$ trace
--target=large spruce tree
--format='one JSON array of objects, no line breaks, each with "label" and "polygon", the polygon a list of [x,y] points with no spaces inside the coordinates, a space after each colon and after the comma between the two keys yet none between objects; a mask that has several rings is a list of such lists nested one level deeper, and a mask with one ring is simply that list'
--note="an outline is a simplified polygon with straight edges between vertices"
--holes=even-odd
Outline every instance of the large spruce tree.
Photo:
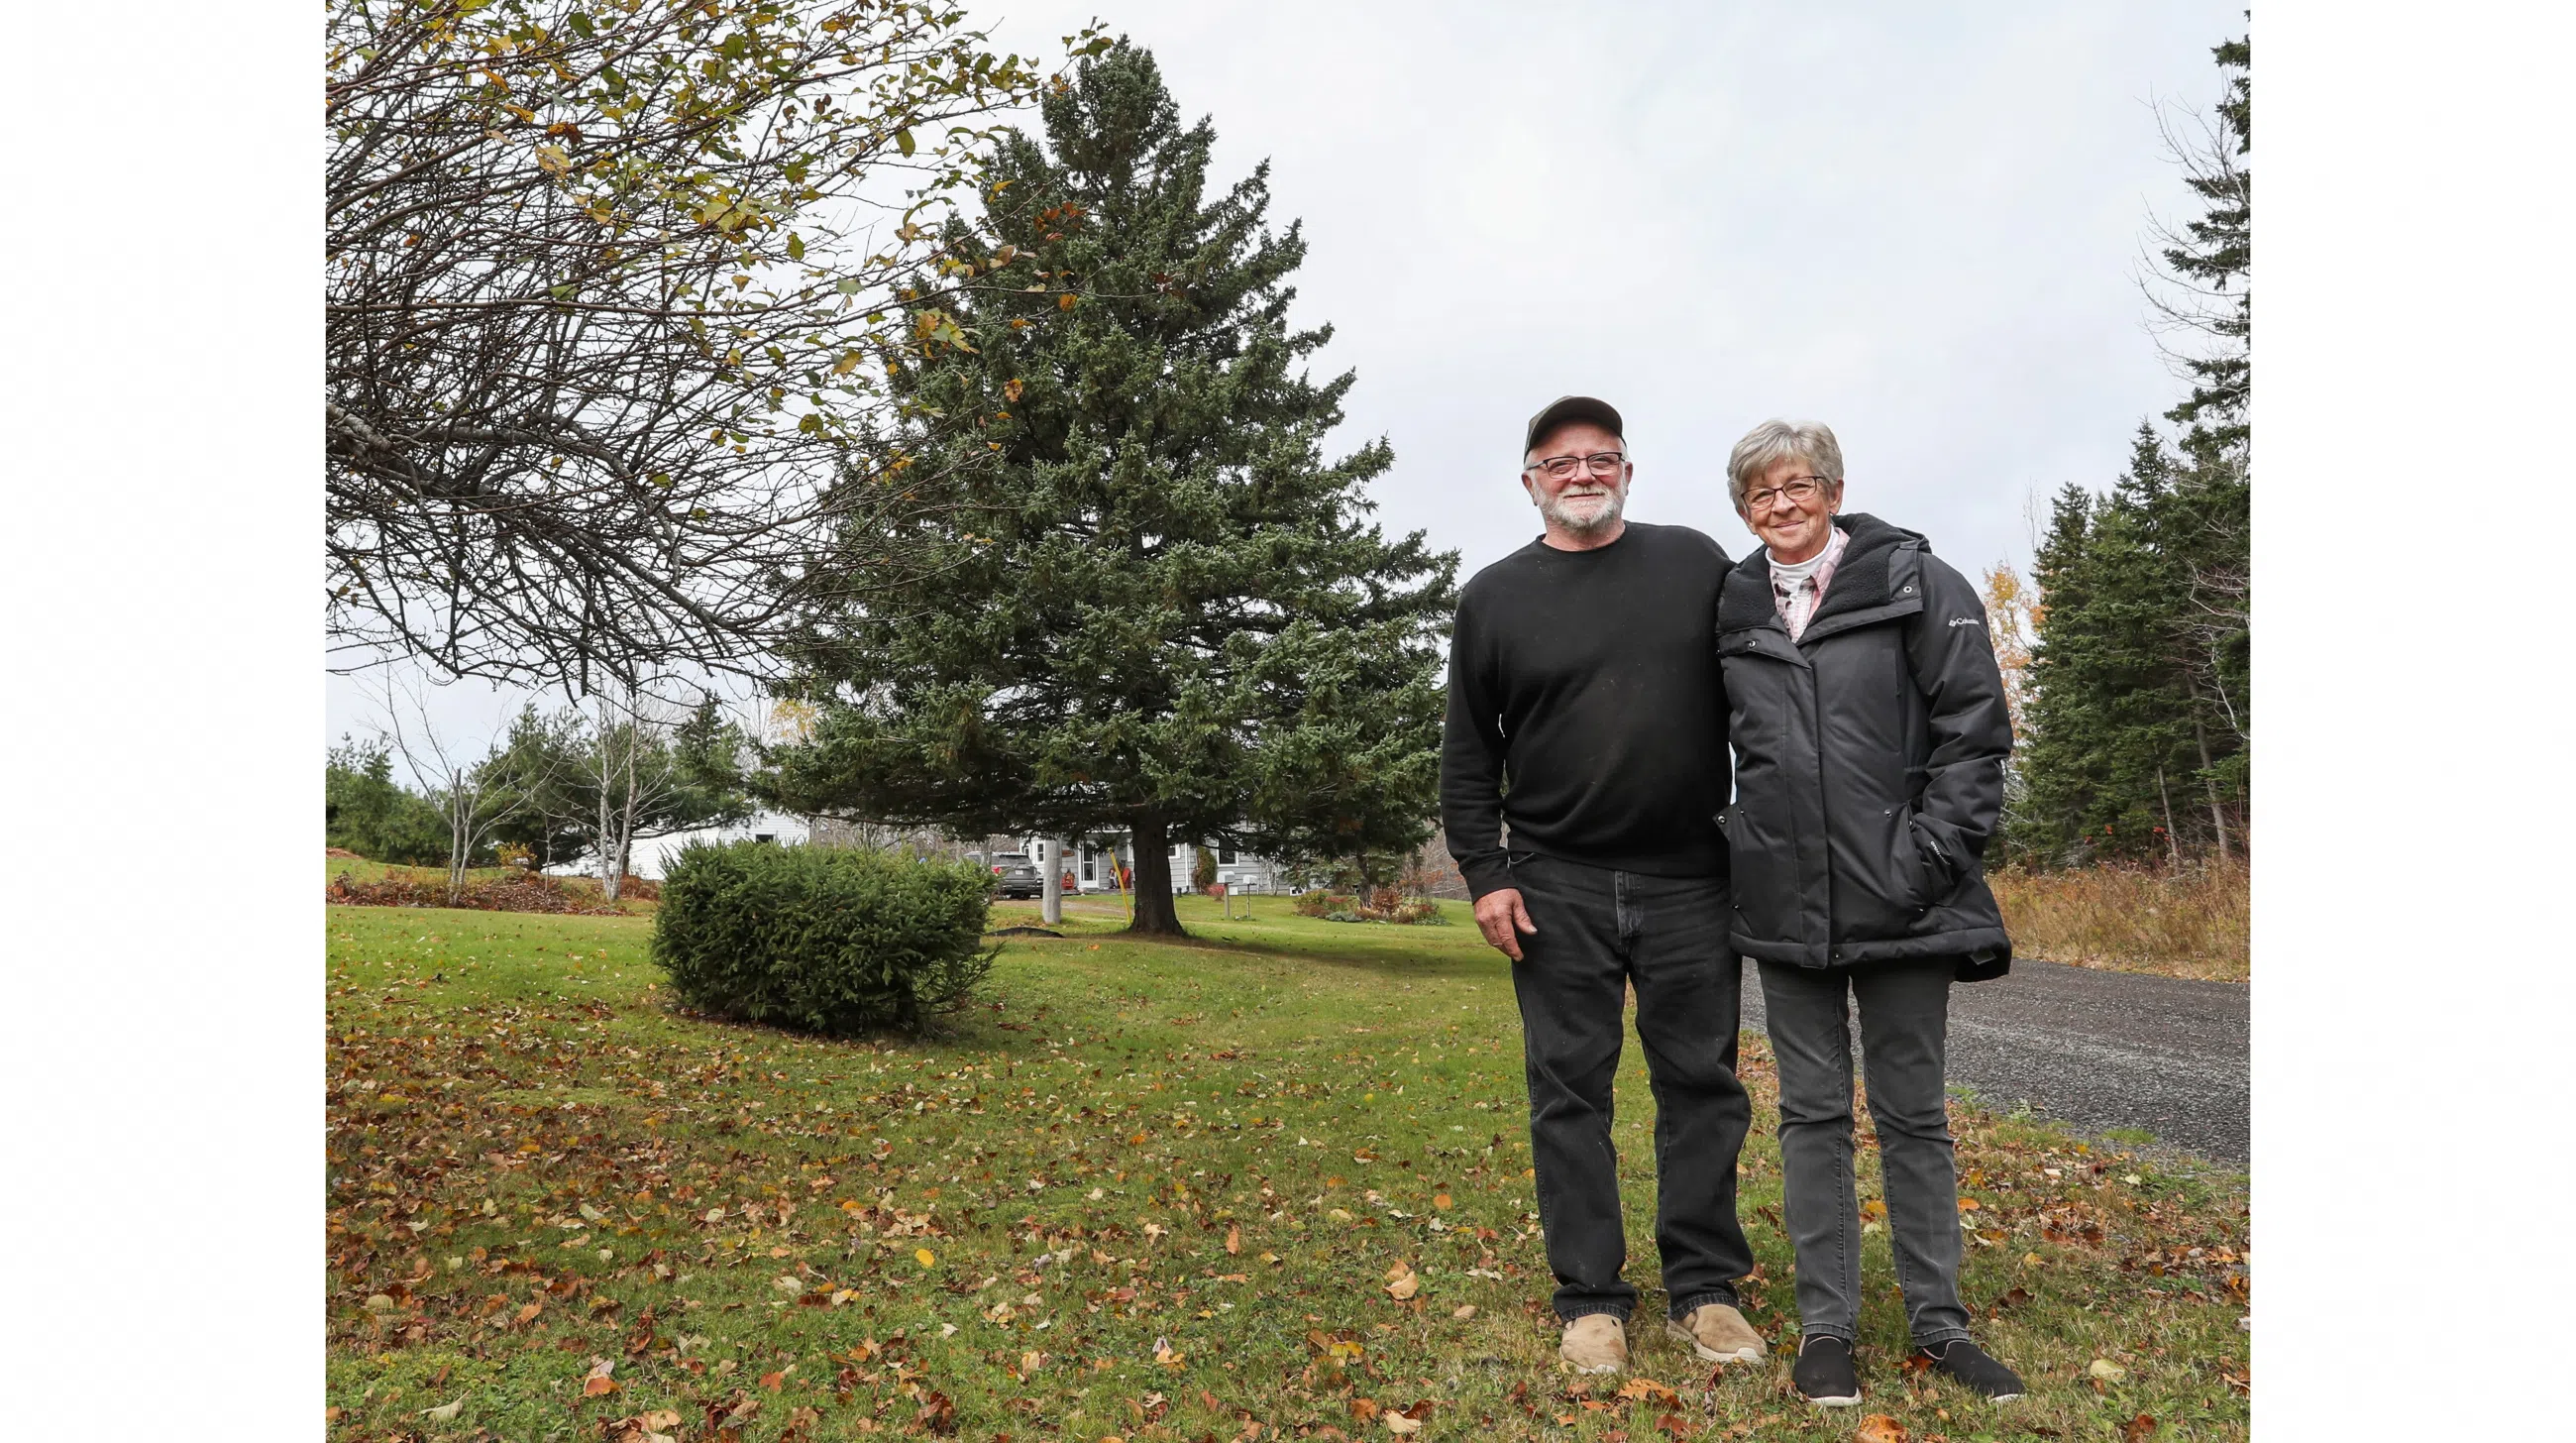
[{"label": "large spruce tree", "polygon": [[[1210,196],[1211,124],[1182,125],[1150,53],[1121,41],[1041,102],[1045,141],[1012,131],[1000,137],[982,230],[953,225],[947,299],[919,302],[910,350],[889,377],[907,415],[893,472],[853,484],[912,485],[947,501],[947,523],[912,534],[908,579],[859,608],[819,617],[796,657],[821,712],[809,742],[775,753],[774,793],[800,809],[967,832],[1127,833],[1135,844],[1136,930],[1177,934],[1166,851],[1173,842],[1221,840],[1292,860],[1348,857],[1418,845],[1436,806],[1440,638],[1454,604],[1455,555],[1382,536],[1362,488],[1393,461],[1382,439],[1333,460],[1322,449],[1354,376],[1312,382],[1303,367],[1331,331],[1289,327],[1290,277],[1305,253],[1297,227],[1267,229],[1267,167]],[[852,555],[883,554],[875,536]]]}]

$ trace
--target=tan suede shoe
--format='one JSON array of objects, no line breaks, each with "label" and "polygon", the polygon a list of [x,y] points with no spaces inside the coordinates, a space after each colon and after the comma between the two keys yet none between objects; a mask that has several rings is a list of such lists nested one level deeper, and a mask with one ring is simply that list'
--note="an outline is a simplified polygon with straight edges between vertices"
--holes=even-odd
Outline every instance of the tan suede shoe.
[{"label": "tan suede shoe", "polygon": [[1666,1331],[1672,1337],[1692,1347],[1698,1357],[1711,1361],[1759,1361],[1768,1355],[1763,1341],[1737,1309],[1726,1304],[1703,1304],[1681,1320],[1666,1320]]},{"label": "tan suede shoe", "polygon": [[1624,1371],[1629,1360],[1623,1321],[1614,1315],[1592,1314],[1574,1320],[1566,1325],[1559,1351],[1562,1366],[1578,1374],[1610,1374]]}]

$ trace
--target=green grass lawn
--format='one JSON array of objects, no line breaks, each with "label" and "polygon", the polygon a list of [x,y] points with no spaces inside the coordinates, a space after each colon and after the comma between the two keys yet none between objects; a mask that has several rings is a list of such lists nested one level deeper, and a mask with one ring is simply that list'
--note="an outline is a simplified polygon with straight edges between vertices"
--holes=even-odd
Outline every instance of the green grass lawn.
[{"label": "green grass lawn", "polygon": [[[336,1438],[587,1440],[657,1433],[717,1443],[903,1435],[1080,1440],[1392,1439],[1416,1415],[1424,1438],[1850,1437],[1866,1413],[1892,1414],[1916,1438],[2112,1438],[2243,1438],[2247,1427],[2243,1180],[2102,1155],[2046,1129],[1963,1111],[1956,1119],[1971,1242],[1964,1283],[1982,1341],[2030,1378],[2031,1396],[2000,1410],[1898,1365],[1905,1337],[1882,1223],[1868,1223],[1861,1410],[1827,1414],[1790,1393],[1785,1360],[1712,1369],[1646,1326],[1632,1329],[1633,1375],[1582,1388],[1552,1371],[1556,1331],[1528,1171],[1525,1102],[1508,968],[1466,925],[1404,928],[1300,919],[1269,897],[1235,923],[1185,898],[1190,943],[1129,942],[1115,901],[1070,903],[1064,939],[1011,939],[979,1004],[936,1041],[827,1042],[674,1014],[646,953],[650,919],[329,907],[328,1393]],[[1795,1336],[1768,1054],[1746,1039],[1756,1130],[1744,1153],[1743,1217],[1760,1261],[1746,1311],[1778,1345]],[[1661,1316],[1652,1245],[1652,1105],[1633,1046],[1621,1071],[1618,1133],[1641,1321]],[[1036,920],[1031,904],[996,906],[994,926]],[[1876,1153],[1864,1147],[1863,1195],[1877,1193]]]}]

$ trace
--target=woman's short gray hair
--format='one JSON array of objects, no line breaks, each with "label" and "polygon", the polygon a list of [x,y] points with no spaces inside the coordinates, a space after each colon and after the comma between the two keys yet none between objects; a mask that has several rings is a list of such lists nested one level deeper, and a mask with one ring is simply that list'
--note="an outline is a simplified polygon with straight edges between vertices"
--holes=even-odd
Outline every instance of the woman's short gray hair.
[{"label": "woman's short gray hair", "polygon": [[1746,490],[1781,460],[1797,459],[1812,467],[1816,473],[1838,486],[1844,478],[1843,460],[1837,440],[1830,428],[1819,422],[1794,422],[1773,418],[1756,426],[1735,444],[1728,461],[1728,478],[1731,502],[1739,512],[1744,511]]}]

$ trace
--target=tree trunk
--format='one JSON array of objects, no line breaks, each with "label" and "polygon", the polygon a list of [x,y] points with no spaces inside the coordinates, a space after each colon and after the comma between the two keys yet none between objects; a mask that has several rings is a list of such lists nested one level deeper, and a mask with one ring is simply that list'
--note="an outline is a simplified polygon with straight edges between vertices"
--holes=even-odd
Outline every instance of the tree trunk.
[{"label": "tree trunk", "polygon": [[2181,868],[2178,834],[2176,830],[2164,768],[2160,764],[2157,770],[2160,797],[2165,821],[2165,830],[2168,840],[2171,869],[2178,873]]},{"label": "tree trunk", "polygon": [[1129,930],[1142,935],[1186,936],[1177,918],[1171,883],[1168,833],[1165,823],[1158,817],[1131,818],[1130,830],[1134,855],[1133,919]]},{"label": "tree trunk", "polygon": [[2194,717],[2194,726],[2213,823],[2219,857],[2223,865],[2231,860],[2225,814],[2221,805],[2204,728],[2198,717]]},{"label": "tree trunk", "polygon": [[447,899],[452,906],[459,903],[465,887],[470,860],[472,830],[470,804],[467,810],[459,812],[456,798],[462,793],[461,785],[452,783],[448,794],[451,828],[451,844]]},{"label": "tree trunk", "polygon": [[598,870],[604,898],[612,903],[618,900],[622,879],[618,865],[623,853],[623,840],[619,820],[623,813],[616,799],[617,771],[611,749],[613,742],[608,729],[603,725],[599,744],[598,767],[599,788],[596,844],[598,848]]},{"label": "tree trunk", "polygon": [[1036,843],[1042,879],[1042,917],[1044,925],[1052,927],[1062,924],[1062,881],[1063,847],[1055,839],[1042,839]]}]

